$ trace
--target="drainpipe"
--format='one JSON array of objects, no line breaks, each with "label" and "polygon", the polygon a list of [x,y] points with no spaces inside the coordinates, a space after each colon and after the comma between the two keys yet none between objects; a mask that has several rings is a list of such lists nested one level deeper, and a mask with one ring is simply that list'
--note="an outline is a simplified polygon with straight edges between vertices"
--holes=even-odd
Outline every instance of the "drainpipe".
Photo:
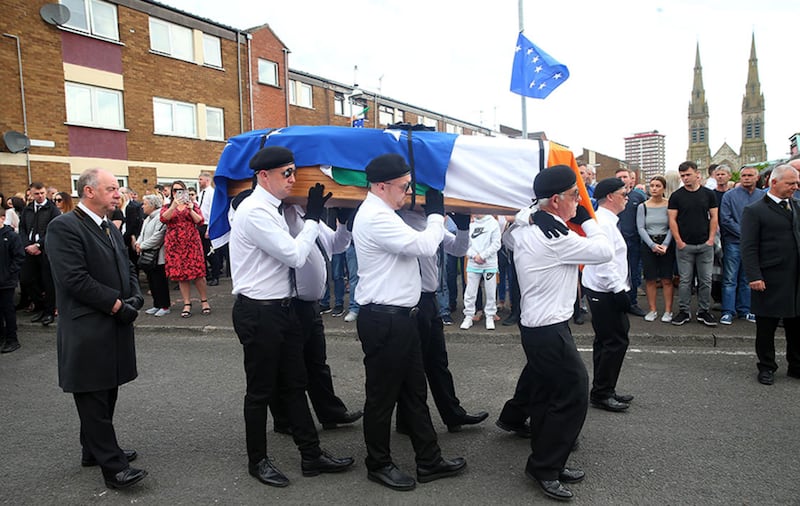
[{"label": "drainpipe", "polygon": [[247,49],[248,71],[248,82],[249,96],[250,108],[249,106],[250,114],[250,130],[254,130],[254,114],[253,93],[252,70],[252,61],[251,46],[252,34],[248,33],[247,36]]},{"label": "drainpipe", "polygon": [[[28,126],[26,108],[26,101],[25,97],[23,73],[21,54],[20,40],[18,36],[7,33],[3,33],[4,36],[15,39],[16,43],[18,62],[18,67],[20,83],[21,99],[23,122],[24,135],[29,138],[28,133]],[[25,151],[28,184],[32,183],[31,173],[29,149]]]},{"label": "drainpipe", "polygon": [[242,81],[241,58],[241,50],[240,43],[241,37],[241,33],[238,29],[236,33],[237,53],[237,67],[238,89],[239,106],[240,118],[240,133],[244,132],[243,102]]},{"label": "drainpipe", "polygon": [[290,109],[289,98],[289,78],[288,59],[288,55],[290,52],[287,48],[283,48],[284,56],[285,83],[284,85],[286,123],[286,126],[290,126],[290,120],[289,113]]}]

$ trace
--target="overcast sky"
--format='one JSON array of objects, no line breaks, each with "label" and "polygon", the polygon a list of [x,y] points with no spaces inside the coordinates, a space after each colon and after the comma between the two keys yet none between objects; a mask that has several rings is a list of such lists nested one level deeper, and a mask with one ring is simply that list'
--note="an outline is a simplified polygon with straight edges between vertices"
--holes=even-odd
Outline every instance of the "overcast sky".
[{"label": "overcast sky", "polygon": [[[570,77],[545,100],[527,99],[528,131],[545,130],[549,138],[569,146],[577,154],[583,147],[624,159],[624,138],[638,132],[657,130],[666,135],[667,170],[676,170],[688,148],[687,115],[692,90],[696,45],[699,41],[704,84],[709,108],[711,155],[726,141],[738,153],[741,145],[741,109],[747,76],[751,34],[755,33],[759,75],[766,106],[765,131],[769,159],[787,157],[790,135],[800,130],[800,90],[794,78],[800,53],[797,44],[799,5],[794,0],[568,0],[548,1],[524,0],[524,35],[569,68]],[[502,124],[521,129],[521,98],[508,90],[519,21],[517,0],[284,0],[159,0],[177,8],[242,30],[267,22],[290,50],[289,67],[351,85],[356,64],[360,87],[489,128]]]}]

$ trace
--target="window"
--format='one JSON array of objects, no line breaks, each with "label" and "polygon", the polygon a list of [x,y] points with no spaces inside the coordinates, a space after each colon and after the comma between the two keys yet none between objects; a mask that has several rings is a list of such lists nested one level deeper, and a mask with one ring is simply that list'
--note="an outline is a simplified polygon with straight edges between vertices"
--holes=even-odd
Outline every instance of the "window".
[{"label": "window", "polygon": [[447,134],[448,133],[461,134],[463,130],[463,128],[459,126],[448,123],[445,124]]},{"label": "window", "polygon": [[346,115],[345,106],[345,99],[343,93],[336,93],[334,97],[334,111],[336,115],[342,116]]},{"label": "window", "polygon": [[[71,195],[73,198],[77,198],[78,194],[77,182],[80,177],[80,174],[71,174]],[[115,176],[119,187],[128,187],[128,176]]]},{"label": "window", "polygon": [[196,106],[193,104],[180,102],[157,98],[153,98],[154,110],[154,130],[156,134],[171,135],[185,137],[197,137]]},{"label": "window", "polygon": [[223,109],[214,107],[206,107],[206,126],[207,124],[206,138],[210,140],[225,140],[224,133],[224,122]]},{"label": "window", "polygon": [[437,120],[422,115],[418,115],[418,123],[429,127],[438,128],[438,124]]},{"label": "window", "polygon": [[191,29],[183,27],[154,18],[150,18],[150,32],[151,50],[190,62],[194,60],[193,34]]},{"label": "window", "polygon": [[119,40],[116,6],[112,4],[99,0],[61,0],[61,4],[65,5],[70,10],[70,20],[64,25],[70,28],[108,39],[115,40]]},{"label": "window", "polygon": [[278,67],[277,63],[259,58],[258,61],[258,82],[264,84],[276,86],[279,86],[278,73]]},{"label": "window", "polygon": [[313,108],[313,91],[310,85],[296,81],[290,81],[290,104],[309,108]]},{"label": "window", "polygon": [[67,82],[65,87],[67,114],[67,122],[73,124],[101,128],[124,129],[124,120],[122,94],[120,91]]},{"label": "window", "polygon": [[216,67],[222,67],[220,40],[218,37],[203,33],[203,60],[205,64]]},{"label": "window", "polygon": [[388,125],[394,123],[394,108],[385,105],[381,105],[379,108],[379,123]]}]

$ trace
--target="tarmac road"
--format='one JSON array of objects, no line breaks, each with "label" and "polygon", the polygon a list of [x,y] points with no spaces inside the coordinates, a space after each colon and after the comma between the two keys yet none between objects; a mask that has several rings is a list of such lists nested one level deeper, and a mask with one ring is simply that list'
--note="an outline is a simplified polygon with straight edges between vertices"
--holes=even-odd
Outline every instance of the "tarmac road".
[{"label": "tarmac road", "polygon": [[[187,320],[139,316],[137,332],[139,379],[121,388],[115,421],[122,447],[138,450],[136,465],[151,472],[143,482],[126,491],[106,490],[98,469],[81,468],[77,415],[71,398],[57,387],[54,330],[28,324],[21,326],[22,349],[0,357],[0,503],[17,505],[70,504],[530,504],[551,504],[523,474],[529,443],[499,430],[493,423],[513,388],[524,358],[513,328],[494,334],[447,329],[450,362],[461,403],[469,410],[489,410],[488,422],[455,434],[447,433],[434,409],[433,418],[445,456],[466,456],[469,468],[462,476],[419,485],[414,492],[393,492],[367,480],[361,422],[344,429],[320,432],[323,446],[336,455],[353,455],[357,464],[347,473],[306,478],[300,474],[298,454],[290,438],[270,433],[270,455],[293,482],[287,489],[264,486],[247,474],[242,413],[244,382],[241,347],[230,329],[229,291],[211,292],[215,313],[205,319],[198,314]],[[800,401],[800,381],[786,377],[784,363],[772,388],[755,382],[755,359],[744,322],[734,326],[718,330],[725,335],[714,348],[705,328],[694,323],[680,328],[663,324],[664,336],[636,331],[623,370],[618,391],[637,396],[628,413],[614,414],[590,408],[577,451],[569,462],[587,471],[586,481],[572,486],[577,496],[573,504],[800,504]],[[337,392],[352,410],[362,407],[364,377],[361,351],[352,325],[326,316],[330,329],[328,354]],[[409,439],[393,433],[395,463],[408,472],[415,470]],[[585,362],[591,368],[590,325],[575,328]]]}]

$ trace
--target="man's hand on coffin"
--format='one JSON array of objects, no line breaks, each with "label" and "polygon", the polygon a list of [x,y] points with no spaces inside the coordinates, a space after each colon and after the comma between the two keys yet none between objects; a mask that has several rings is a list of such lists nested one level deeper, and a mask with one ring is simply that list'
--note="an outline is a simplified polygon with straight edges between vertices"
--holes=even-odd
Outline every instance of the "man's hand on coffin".
[{"label": "man's hand on coffin", "polygon": [[470,215],[456,213],[452,213],[450,216],[456,226],[458,230],[468,230],[470,223]]},{"label": "man's hand on coffin", "polygon": [[444,216],[444,205],[442,192],[434,189],[430,189],[425,192],[426,204],[423,206],[425,210],[426,216],[436,214]]},{"label": "man's hand on coffin", "polygon": [[554,218],[553,214],[540,210],[530,216],[530,223],[539,227],[540,229],[548,239],[556,238],[562,235],[566,236],[569,230],[567,226]]},{"label": "man's hand on coffin", "polygon": [[319,222],[321,216],[325,206],[325,204],[331,197],[333,193],[329,192],[325,195],[323,194],[325,186],[317,182],[313,187],[309,188],[307,201],[305,218]]},{"label": "man's hand on coffin", "polygon": [[569,221],[577,225],[582,225],[586,221],[592,218],[591,217],[587,209],[581,205],[578,205],[576,211],[575,217],[571,218]]}]

